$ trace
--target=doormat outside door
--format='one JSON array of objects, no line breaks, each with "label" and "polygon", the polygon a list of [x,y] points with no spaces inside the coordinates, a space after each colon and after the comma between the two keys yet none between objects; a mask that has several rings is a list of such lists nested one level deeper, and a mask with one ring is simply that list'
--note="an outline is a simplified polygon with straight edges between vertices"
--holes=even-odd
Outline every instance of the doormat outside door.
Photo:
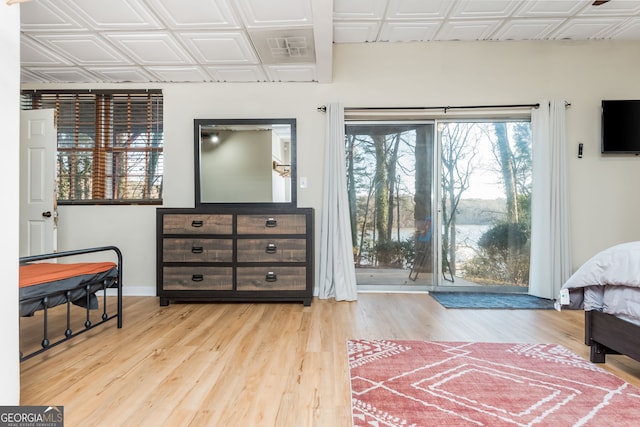
[{"label": "doormat outside door", "polygon": [[445,308],[495,309],[554,309],[554,301],[526,294],[516,293],[467,292],[440,292],[437,291],[428,293]]}]

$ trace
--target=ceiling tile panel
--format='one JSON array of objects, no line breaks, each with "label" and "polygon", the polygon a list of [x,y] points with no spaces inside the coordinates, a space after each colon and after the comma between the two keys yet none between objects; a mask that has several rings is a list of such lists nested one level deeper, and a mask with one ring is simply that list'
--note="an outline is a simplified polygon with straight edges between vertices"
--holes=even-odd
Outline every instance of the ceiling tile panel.
[{"label": "ceiling tile panel", "polygon": [[472,21],[461,21],[445,22],[436,35],[436,40],[446,41],[467,40],[487,40],[491,34],[495,32],[501,22],[497,20],[474,20]]},{"label": "ceiling tile panel", "polygon": [[565,21],[561,18],[554,19],[548,18],[550,19],[539,19],[535,20],[531,19],[525,19],[511,20],[506,23],[491,37],[496,40],[541,40],[545,38],[560,25]]},{"label": "ceiling tile panel", "polygon": [[73,65],[71,62],[54,53],[51,49],[48,49],[42,45],[26,37],[22,37],[21,42],[20,54],[21,56],[21,65],[26,66],[69,66]]},{"label": "ceiling tile panel", "polygon": [[558,39],[584,40],[588,39],[599,39],[606,38],[610,32],[612,27],[616,28],[624,22],[622,19],[588,18],[581,18],[577,19],[570,19],[549,36]]},{"label": "ceiling tile panel", "polygon": [[83,30],[86,26],[81,24],[55,6],[55,2],[49,2],[35,1],[21,4],[21,27],[22,31],[30,31],[28,32],[43,31],[49,32],[56,31],[64,31]]},{"label": "ceiling tile panel", "polygon": [[124,29],[145,30],[161,28],[161,24],[154,16],[142,0],[63,0],[65,1],[56,0],[57,5],[70,16],[77,16],[86,22],[90,28],[97,30],[107,30]]},{"label": "ceiling tile panel", "polygon": [[117,33],[103,33],[103,36],[125,52],[138,64],[147,65],[176,65],[189,64],[194,63],[192,59],[172,37],[170,34],[159,32],[129,32],[125,33],[119,32]]},{"label": "ceiling tile panel", "polygon": [[240,12],[243,14],[247,28],[265,27],[300,26],[311,26],[313,22],[311,8],[310,0],[240,0],[236,2],[240,7]]},{"label": "ceiling tile panel", "polygon": [[21,72],[21,82],[24,83],[45,83],[48,81],[46,78],[39,76],[35,73],[31,72],[31,71],[24,67],[22,67]]},{"label": "ceiling tile panel", "polygon": [[428,1],[420,0],[390,0],[386,13],[386,18],[390,20],[395,20],[399,19],[404,20],[427,20],[442,19],[446,17],[453,6],[454,2],[450,0],[432,0]]},{"label": "ceiling tile panel", "polygon": [[599,6],[586,6],[581,12],[581,16],[623,16],[636,15],[640,14],[640,1],[632,0],[613,0],[615,1],[610,1]]},{"label": "ceiling tile panel", "polygon": [[215,81],[224,82],[260,82],[268,80],[261,67],[262,66],[229,66],[221,67],[211,66],[205,67],[208,73],[212,76]]},{"label": "ceiling tile panel", "polygon": [[189,7],[185,7],[185,0],[147,0],[148,4],[153,7],[160,18],[167,24],[168,28],[180,30],[189,29],[239,29],[240,25],[233,12],[227,0],[189,0]]},{"label": "ceiling tile panel", "polygon": [[341,20],[378,20],[383,18],[384,16],[387,3],[387,0],[334,0],[334,11],[333,13],[334,19]]},{"label": "ceiling tile panel", "polygon": [[511,0],[457,0],[448,19],[472,19],[506,18],[511,15],[518,6],[520,2]]},{"label": "ceiling tile panel", "polygon": [[640,18],[634,18],[628,20],[623,24],[616,30],[611,34],[612,38],[626,40],[640,40]]},{"label": "ceiling tile panel", "polygon": [[433,40],[440,24],[433,22],[388,22],[383,24],[379,39],[379,41],[395,42],[418,41],[429,41]]},{"label": "ceiling tile panel", "polygon": [[92,83],[101,81],[100,79],[83,69],[74,67],[42,67],[35,69],[31,69],[27,67],[27,70],[42,77],[44,82],[63,83]]},{"label": "ceiling tile panel", "polygon": [[259,61],[246,35],[240,32],[232,32],[216,33],[218,32],[198,33],[185,32],[178,34],[188,47],[195,58],[200,62],[204,64],[231,64],[235,65],[246,64],[257,64]]},{"label": "ceiling tile panel", "polygon": [[380,26],[380,24],[376,22],[368,22],[360,21],[358,22],[337,22],[334,26],[333,37],[334,43],[356,43],[373,42],[377,40],[377,37]]},{"label": "ceiling tile panel", "polygon": [[212,80],[208,74],[198,66],[183,66],[169,67],[151,66],[146,69],[156,76],[158,81],[171,82],[203,82]]},{"label": "ceiling tile panel", "polygon": [[519,9],[514,14],[515,17],[543,18],[556,17],[569,17],[577,14],[586,7],[589,3],[584,0],[529,0],[521,2]]},{"label": "ceiling tile panel", "polygon": [[270,80],[276,82],[309,82],[317,80],[314,65],[266,65],[265,68]]},{"label": "ceiling tile panel", "polygon": [[87,67],[88,71],[97,76],[103,81],[108,82],[131,82],[142,83],[156,80],[151,75],[139,67]]},{"label": "ceiling tile panel", "polygon": [[131,65],[131,61],[123,56],[115,49],[109,45],[95,34],[77,33],[67,35],[57,34],[46,35],[42,34],[34,35],[34,38],[54,51],[62,54],[70,60],[79,65]]}]

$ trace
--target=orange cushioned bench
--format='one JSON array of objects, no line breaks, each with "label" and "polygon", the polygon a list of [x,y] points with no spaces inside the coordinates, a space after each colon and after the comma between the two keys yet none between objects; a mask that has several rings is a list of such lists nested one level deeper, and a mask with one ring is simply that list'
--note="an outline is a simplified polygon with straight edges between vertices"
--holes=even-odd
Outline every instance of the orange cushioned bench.
[{"label": "orange cushioned bench", "polygon": [[77,263],[71,264],[37,263],[20,266],[19,282],[20,292],[20,316],[26,316],[31,315],[36,311],[43,308],[45,304],[44,297],[48,297],[45,305],[50,308],[68,301],[83,307],[97,308],[94,292],[102,287],[103,281],[109,281],[107,288],[117,279],[118,270],[116,264],[111,262],[100,262],[98,263]]},{"label": "orange cushioned bench", "polygon": [[101,273],[117,266],[112,262],[100,262],[98,263],[85,263],[65,264],[43,263],[29,264],[20,266],[19,288],[67,279],[78,276]]},{"label": "orange cushioned bench", "polygon": [[[122,328],[122,255],[118,248],[113,246],[101,247],[24,257],[20,258],[19,277],[19,315],[23,317],[32,316],[39,310],[44,310],[44,334],[42,342],[42,349],[20,358],[24,360],[95,326],[113,318],[118,318],[118,328]],[[63,338],[51,343],[47,335],[47,309],[63,304],[67,304],[67,329]],[[83,262],[79,263],[43,262],[53,259],[82,256],[87,254],[106,251],[114,251],[119,262]],[[78,332],[71,331],[70,320],[70,304],[86,308],[85,329]],[[100,305],[96,294],[99,290],[104,295],[103,312],[100,321],[94,324],[90,319],[89,310],[98,309]],[[114,314],[107,313],[107,288],[117,288],[117,307]]]}]

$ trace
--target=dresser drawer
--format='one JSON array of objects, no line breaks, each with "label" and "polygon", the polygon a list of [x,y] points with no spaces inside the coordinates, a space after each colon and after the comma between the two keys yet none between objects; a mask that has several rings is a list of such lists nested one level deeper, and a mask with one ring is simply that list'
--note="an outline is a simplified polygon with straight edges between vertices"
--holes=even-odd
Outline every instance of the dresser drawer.
[{"label": "dresser drawer", "polygon": [[172,301],[231,301],[235,302],[300,301],[306,306],[310,305],[313,297],[313,251],[314,221],[312,208],[296,208],[289,206],[278,206],[257,203],[236,205],[232,204],[199,206],[195,208],[158,208],[156,218],[156,255],[157,259],[156,292],[161,306],[167,306]]},{"label": "dresser drawer", "polygon": [[237,291],[262,290],[289,290],[293,291],[306,289],[306,267],[282,267],[267,266],[263,267],[237,267]]},{"label": "dresser drawer", "polygon": [[306,262],[306,239],[281,239],[273,238],[271,239],[238,239],[237,246],[237,262]]},{"label": "dresser drawer", "polygon": [[306,234],[306,219],[305,215],[293,214],[275,214],[273,215],[237,215],[237,233],[241,235],[244,234]]},{"label": "dresser drawer", "polygon": [[163,267],[163,290],[233,290],[233,271],[232,267]]},{"label": "dresser drawer", "polygon": [[180,238],[163,238],[163,262],[233,262],[233,241],[230,239],[214,239]]},{"label": "dresser drawer", "polygon": [[163,218],[163,234],[232,234],[232,215],[218,214],[165,214]]}]

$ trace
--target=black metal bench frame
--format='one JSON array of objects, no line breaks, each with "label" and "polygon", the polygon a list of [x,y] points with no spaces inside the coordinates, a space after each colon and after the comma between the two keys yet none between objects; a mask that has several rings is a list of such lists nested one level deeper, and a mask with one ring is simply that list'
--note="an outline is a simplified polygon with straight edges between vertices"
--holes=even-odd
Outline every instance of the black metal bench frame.
[{"label": "black metal bench frame", "polygon": [[[86,298],[86,318],[83,329],[72,331],[71,326],[71,301],[68,297],[73,289],[69,290],[53,292],[47,295],[32,300],[42,300],[43,322],[43,336],[40,349],[20,355],[20,362],[24,361],[67,341],[112,319],[117,318],[117,328],[122,328],[122,253],[117,247],[113,246],[98,247],[23,257],[19,259],[21,265],[27,263],[81,255],[100,252],[113,251],[117,257],[117,276],[115,280],[111,279],[87,282],[79,286],[85,288]],[[67,312],[66,319],[66,328],[63,336],[51,341],[49,335],[48,313],[49,297],[65,295]],[[91,296],[95,294],[96,298],[101,291],[103,300],[102,307],[102,314],[100,320],[92,323],[90,313],[91,309],[89,304]],[[117,294],[116,313],[108,313],[107,296],[108,288],[117,288]]]}]

